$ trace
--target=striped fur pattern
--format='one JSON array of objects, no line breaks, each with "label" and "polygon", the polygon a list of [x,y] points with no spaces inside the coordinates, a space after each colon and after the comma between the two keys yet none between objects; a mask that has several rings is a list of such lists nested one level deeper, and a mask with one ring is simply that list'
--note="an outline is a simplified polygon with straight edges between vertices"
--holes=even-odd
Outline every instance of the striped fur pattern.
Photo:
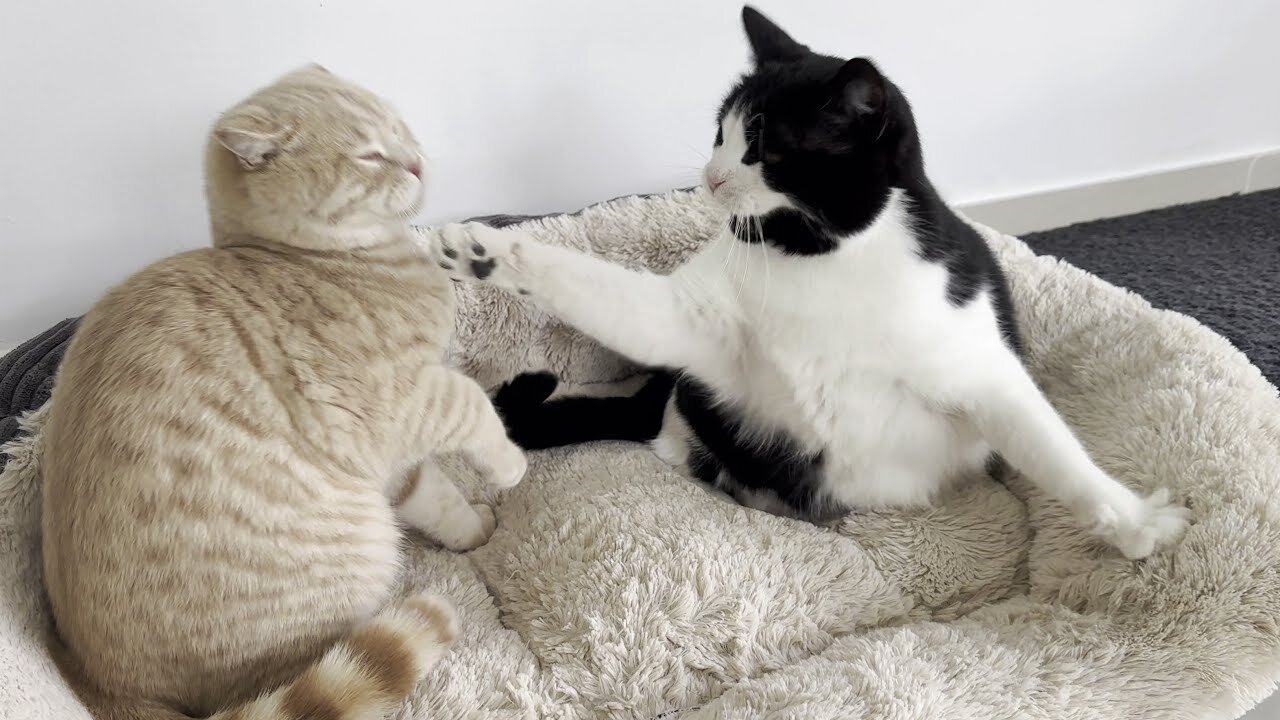
[{"label": "striped fur pattern", "polygon": [[410,599],[400,606],[386,611],[332,647],[323,658],[292,682],[250,704],[213,716],[212,720],[272,720],[279,718],[302,720],[344,720],[348,718],[382,717],[395,708],[414,688],[421,677],[444,653],[456,637],[456,620],[453,607],[440,598],[425,595]]},{"label": "striped fur pattern", "polygon": [[160,260],[111,290],[84,318],[57,379],[49,416],[43,519],[46,583],[68,670],[100,717],[129,718],[221,714],[225,718],[372,718],[401,700],[454,637],[452,613],[442,600],[415,600],[364,625],[388,601],[399,571],[402,524],[460,552],[485,543],[495,525],[491,508],[469,503],[431,457],[461,450],[499,487],[518,483],[526,466],[479,384],[441,364],[455,314],[448,278],[421,259],[410,242],[408,223],[424,197],[420,150],[393,110],[378,98],[314,66],[287,75],[226,113],[213,128],[205,167],[214,246]]}]

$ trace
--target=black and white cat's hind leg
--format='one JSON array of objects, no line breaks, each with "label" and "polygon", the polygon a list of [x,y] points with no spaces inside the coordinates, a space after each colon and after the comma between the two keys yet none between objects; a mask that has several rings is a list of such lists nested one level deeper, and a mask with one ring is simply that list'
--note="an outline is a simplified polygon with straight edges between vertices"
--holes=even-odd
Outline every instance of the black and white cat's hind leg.
[{"label": "black and white cat's hind leg", "polygon": [[1042,491],[1064,503],[1092,533],[1118,548],[1129,559],[1141,559],[1179,539],[1189,525],[1190,510],[1174,502],[1166,489],[1158,489],[1144,497],[1115,479],[1099,467],[1041,391],[1013,352],[1004,349],[990,353],[983,364],[974,364],[972,371],[936,377],[926,393],[948,406],[962,410],[996,451]]},{"label": "black and white cat's hind leg", "polygon": [[674,376],[665,372],[657,372],[634,394],[626,396],[552,396],[558,384],[557,376],[548,372],[523,373],[502,386],[494,396],[494,404],[506,425],[509,437],[524,450],[544,449],[595,441],[618,441],[649,442],[657,438],[662,427],[664,411],[674,384]]}]

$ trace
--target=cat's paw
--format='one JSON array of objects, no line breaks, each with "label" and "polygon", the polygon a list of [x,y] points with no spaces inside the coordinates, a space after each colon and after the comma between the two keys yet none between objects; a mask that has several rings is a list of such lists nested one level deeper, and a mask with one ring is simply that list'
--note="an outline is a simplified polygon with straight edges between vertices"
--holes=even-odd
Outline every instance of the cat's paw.
[{"label": "cat's paw", "polygon": [[1095,534],[1117,547],[1125,557],[1134,560],[1148,557],[1157,549],[1171,544],[1181,537],[1189,524],[1190,510],[1172,502],[1166,489],[1159,489],[1146,498],[1135,497],[1130,502],[1099,505],[1091,515]]},{"label": "cat's paw", "polygon": [[474,503],[469,506],[471,512],[454,512],[459,516],[452,519],[451,527],[444,527],[433,533],[446,548],[455,552],[465,552],[484,545],[490,538],[496,527],[496,516],[491,507],[484,504]]},{"label": "cat's paw", "polygon": [[433,261],[454,280],[465,281],[478,280],[510,290],[520,291],[519,244],[517,231],[496,229],[477,222],[447,224],[428,230],[426,234],[427,249]]},{"label": "cat's paw", "polygon": [[689,453],[687,442],[682,438],[670,433],[661,433],[650,442],[650,448],[657,458],[674,468],[683,466],[688,463]]},{"label": "cat's paw", "polygon": [[520,447],[509,441],[495,449],[492,456],[487,459],[487,478],[494,487],[501,489],[511,488],[520,482],[527,470],[527,459]]}]

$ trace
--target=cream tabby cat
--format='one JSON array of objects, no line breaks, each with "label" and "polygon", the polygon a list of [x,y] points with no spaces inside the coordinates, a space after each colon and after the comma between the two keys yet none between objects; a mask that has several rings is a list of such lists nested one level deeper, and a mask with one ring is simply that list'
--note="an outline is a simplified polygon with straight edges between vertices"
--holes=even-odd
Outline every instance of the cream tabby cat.
[{"label": "cream tabby cat", "polygon": [[96,715],[105,718],[296,718],[373,718],[395,708],[450,645],[456,633],[452,607],[439,598],[421,595],[379,613],[397,580],[401,531],[396,518],[457,551],[485,543],[495,524],[489,507],[469,504],[430,459],[444,451],[467,451],[498,487],[515,485],[526,464],[479,385],[442,365],[442,352],[454,322],[451,282],[410,245],[408,223],[424,197],[420,148],[396,113],[384,101],[314,65],[287,75],[221,116],[208,143],[205,171],[214,245],[154,263],[109,292],[83,320],[58,377],[48,427],[43,519],[45,571],[64,668]]}]

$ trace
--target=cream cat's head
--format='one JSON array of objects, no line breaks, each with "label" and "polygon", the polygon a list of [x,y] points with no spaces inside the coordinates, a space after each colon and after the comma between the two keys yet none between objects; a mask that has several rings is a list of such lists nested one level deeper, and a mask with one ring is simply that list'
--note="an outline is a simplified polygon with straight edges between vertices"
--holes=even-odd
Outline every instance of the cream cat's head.
[{"label": "cream cat's head", "polygon": [[386,101],[314,64],[290,73],[231,108],[218,119],[211,132],[206,153],[206,185],[215,245],[253,238],[312,248],[338,249],[365,246],[403,230],[420,208],[424,196],[423,159],[420,147],[397,112]]}]

